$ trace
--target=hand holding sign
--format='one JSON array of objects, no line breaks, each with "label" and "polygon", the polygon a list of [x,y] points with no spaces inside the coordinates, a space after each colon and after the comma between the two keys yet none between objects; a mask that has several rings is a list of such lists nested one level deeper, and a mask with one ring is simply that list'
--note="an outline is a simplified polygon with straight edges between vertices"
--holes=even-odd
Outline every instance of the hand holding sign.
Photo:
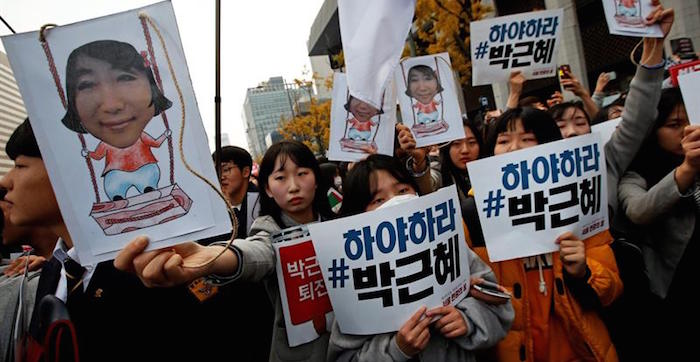
[{"label": "hand holding sign", "polygon": [[568,274],[577,278],[581,278],[585,276],[586,270],[586,262],[585,247],[583,241],[576,237],[570,232],[566,232],[557,238],[556,242],[560,247],[560,257],[563,263],[564,268]]},{"label": "hand holding sign", "polygon": [[421,307],[417,312],[413,314],[399,330],[396,335],[396,342],[400,350],[407,356],[412,357],[421,352],[427,345],[430,339],[429,325],[430,325],[432,319],[423,315],[426,311],[426,307]]},{"label": "hand holding sign", "polygon": [[691,168],[697,172],[700,171],[700,125],[693,125],[687,126],[684,130],[684,136],[681,142],[685,156],[684,163],[688,164]]},{"label": "hand holding sign", "polygon": [[447,306],[439,307],[430,310],[425,314],[429,317],[440,316],[440,318],[435,322],[434,327],[442,333],[446,338],[454,338],[468,334],[468,326],[462,314],[452,305]]}]

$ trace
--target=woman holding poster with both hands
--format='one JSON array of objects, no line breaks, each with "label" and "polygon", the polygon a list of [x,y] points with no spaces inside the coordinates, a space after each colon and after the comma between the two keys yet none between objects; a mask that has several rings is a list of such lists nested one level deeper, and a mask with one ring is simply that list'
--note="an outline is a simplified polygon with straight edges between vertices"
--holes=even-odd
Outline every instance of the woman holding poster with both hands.
[{"label": "woman holding poster with both hands", "polygon": [[[337,322],[333,325],[328,355],[330,361],[404,361],[414,358],[424,361],[475,361],[474,350],[493,346],[505,335],[513,318],[512,308],[507,299],[491,299],[492,304],[482,301],[483,295],[478,299],[473,296],[475,291],[471,290],[469,295],[454,306],[450,305],[429,309],[422,307],[404,323],[397,332],[363,336],[345,334],[341,332]],[[358,195],[344,202],[340,215],[347,216],[374,210],[386,205],[399,203],[401,199],[417,198],[417,187],[412,177],[397,159],[383,155],[371,155],[366,159],[357,163],[347,176],[343,187],[347,195]],[[486,279],[494,282],[495,278],[488,266],[475,254],[469,250],[469,266],[471,275],[482,279],[472,279],[472,283]]]}]

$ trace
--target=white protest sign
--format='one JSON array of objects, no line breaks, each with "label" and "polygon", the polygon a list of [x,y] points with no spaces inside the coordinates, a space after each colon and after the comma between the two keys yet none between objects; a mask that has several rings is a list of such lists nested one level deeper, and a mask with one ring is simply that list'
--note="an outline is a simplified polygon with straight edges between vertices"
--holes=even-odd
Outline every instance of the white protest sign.
[{"label": "white protest sign", "polygon": [[686,110],[691,124],[697,125],[700,124],[700,72],[693,72],[677,77],[682,94]]},{"label": "white protest sign", "polygon": [[396,122],[396,102],[393,87],[390,82],[383,94],[383,107],[380,111],[369,104],[350,96],[345,73],[336,72],[334,76],[332,98],[329,148],[328,159],[336,161],[358,161],[367,157],[371,148],[378,153],[388,155],[393,155],[394,149],[394,126]]},{"label": "white protest sign", "polygon": [[599,134],[592,133],[471,162],[467,164],[474,191],[474,195],[489,257],[494,262],[557,251],[559,247],[555,242],[556,238],[565,232],[570,231],[583,240],[608,228],[606,168],[603,145]]},{"label": "white protest sign", "polygon": [[646,25],[646,18],[654,8],[652,4],[651,0],[602,0],[607,23],[610,34],[638,37],[663,37],[663,32],[658,24]]},{"label": "white protest sign", "polygon": [[473,85],[482,85],[506,82],[512,70],[520,70],[527,79],[536,79],[556,76],[556,63],[563,24],[563,9],[554,9],[493,18],[470,23]]},{"label": "white protest sign", "polygon": [[290,347],[294,347],[314,340],[330,329],[333,318],[333,314],[331,304],[309,234],[306,226],[296,226],[281,231],[271,236],[276,255],[276,270],[287,335]]},{"label": "white protest sign", "polygon": [[225,204],[211,188],[185,168],[177,144],[182,135],[183,156],[194,170],[210,180],[217,180],[191,82],[171,2],[162,2],[153,5],[91,20],[48,29],[45,33],[46,52],[36,32],[5,36],[3,40],[64,220],[81,261],[84,265],[112,259],[121,248],[138,235],[148,234],[150,250],[230,232],[231,225]]},{"label": "white protest sign", "polygon": [[620,117],[610,120],[591,126],[591,133],[599,133],[601,136],[601,144],[605,145],[610,139],[612,135],[619,125],[622,119],[623,118]]},{"label": "white protest sign", "polygon": [[340,330],[347,334],[367,335],[397,331],[422,305],[429,308],[457,303],[467,295],[469,276],[468,252],[456,189],[452,186],[404,203],[336,220],[308,225]]},{"label": "white protest sign", "polygon": [[409,58],[402,60],[396,69],[394,79],[396,85],[403,123],[409,127],[416,141],[416,147],[420,147],[447,142],[465,137],[457,92],[461,92],[461,87],[457,87],[448,52],[438,54]]}]

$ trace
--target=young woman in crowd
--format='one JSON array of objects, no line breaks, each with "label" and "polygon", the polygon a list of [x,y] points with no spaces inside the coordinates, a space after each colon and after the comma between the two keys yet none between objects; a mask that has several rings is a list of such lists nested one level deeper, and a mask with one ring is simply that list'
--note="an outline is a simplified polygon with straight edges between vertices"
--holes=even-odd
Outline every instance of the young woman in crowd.
[{"label": "young woman in crowd", "polygon": [[[557,238],[558,252],[492,263],[491,266],[500,283],[512,293],[515,318],[511,332],[492,350],[496,359],[506,361],[544,361],[589,360],[606,361],[617,360],[617,355],[606,328],[599,316],[596,308],[611,304],[622,292],[622,286],[613,254],[608,244],[612,239],[608,233],[602,233],[582,241],[568,231]],[[531,147],[561,139],[561,134],[555,122],[546,112],[530,108],[517,108],[506,111],[496,122],[486,140],[485,153],[491,155],[498,155]],[[485,248],[480,245],[474,245],[476,252],[485,260],[489,260]]]},{"label": "young woman in crowd", "polygon": [[439,171],[432,169],[433,173],[438,180],[438,188],[455,184],[461,201],[466,198],[471,186],[466,164],[477,159],[481,156],[482,142],[481,132],[469,121],[463,118],[463,125],[465,134],[465,138],[450,142],[447,146],[440,148],[440,164]]},{"label": "young woman in crowd", "polygon": [[[264,283],[275,309],[275,317],[270,361],[326,361],[329,333],[324,334],[314,341],[291,348],[288,343],[276,273],[276,259],[270,236],[278,231],[292,226],[306,224],[329,218],[332,214],[327,200],[319,166],[312,152],[304,145],[295,141],[282,141],[270,147],[263,158],[259,171],[260,195],[260,217],[255,220],[247,239],[238,239],[216,261],[199,268],[184,267],[183,264],[197,264],[211,259],[220,253],[226,242],[202,246],[195,243],[186,243],[169,250],[165,249],[143,253],[148,241],[143,237],[137,238],[124,248],[115,260],[115,265],[122,270],[130,270],[136,273],[147,286],[171,286],[186,283],[203,276],[214,274],[217,279],[231,281],[241,280]],[[246,326],[231,326],[238,329]]]},{"label": "young woman in crowd", "polygon": [[[329,361],[405,361],[411,359],[426,361],[471,361],[475,359],[473,350],[492,346],[504,336],[510,325],[513,315],[510,303],[498,304],[488,304],[471,296],[467,296],[455,306],[438,307],[428,310],[423,307],[407,320],[397,332],[365,336],[342,334],[336,322],[333,327],[329,349]],[[417,196],[417,187],[413,178],[397,159],[383,155],[371,155],[365,160],[358,162],[348,174],[344,184],[344,190],[355,197],[343,204],[341,214],[346,216],[377,209],[396,196]],[[495,282],[494,276],[486,265],[473,251],[469,250],[470,273]]]},{"label": "young woman in crowd", "polygon": [[700,259],[700,234],[697,226],[700,203],[700,193],[698,186],[698,174],[700,170],[700,126],[690,126],[681,94],[677,87],[663,90],[658,107],[658,116],[653,128],[632,165],[621,180],[618,191],[622,210],[634,225],[634,238],[641,249],[651,290],[650,303],[654,311],[650,317],[655,330],[663,330],[662,339],[671,352],[690,351],[695,348],[682,338],[687,333],[676,328],[681,322],[698,320],[693,292],[689,286],[694,284],[697,271],[694,264]]}]

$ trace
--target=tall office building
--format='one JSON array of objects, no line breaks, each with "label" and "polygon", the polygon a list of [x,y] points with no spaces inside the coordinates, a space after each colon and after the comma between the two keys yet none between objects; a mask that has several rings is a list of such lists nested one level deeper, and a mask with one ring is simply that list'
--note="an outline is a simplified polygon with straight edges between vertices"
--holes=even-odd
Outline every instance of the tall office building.
[{"label": "tall office building", "polygon": [[13,166],[13,161],[9,159],[4,151],[6,143],[14,130],[27,116],[25,108],[6,55],[0,51],[0,177],[5,175]]},{"label": "tall office building", "polygon": [[297,114],[303,107],[302,103],[307,102],[310,95],[311,89],[293,84],[285,83],[283,77],[272,77],[267,81],[261,83],[258,87],[248,89],[243,107],[243,115],[250,151],[254,158],[262,156],[267,148],[265,140],[266,136],[278,129],[281,119],[287,119]]}]

